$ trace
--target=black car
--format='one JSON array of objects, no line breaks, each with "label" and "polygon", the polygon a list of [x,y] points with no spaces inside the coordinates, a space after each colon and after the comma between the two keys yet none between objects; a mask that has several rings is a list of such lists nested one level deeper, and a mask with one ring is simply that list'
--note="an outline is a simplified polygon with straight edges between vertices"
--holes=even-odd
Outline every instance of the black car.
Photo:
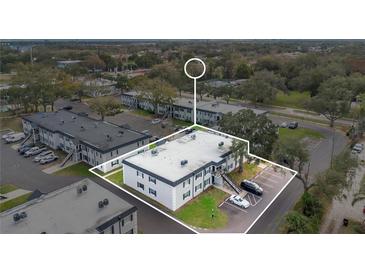
[{"label": "black car", "polygon": [[263,192],[263,189],[256,183],[252,181],[247,180],[243,180],[240,185],[242,189],[243,189],[251,193],[255,194],[259,196],[262,196]]},{"label": "black car", "polygon": [[296,129],[298,126],[298,122],[290,122],[288,126],[289,129]]},{"label": "black car", "polygon": [[32,148],[33,145],[28,145],[29,144],[25,145],[22,145],[22,146],[18,148],[18,152],[22,155],[27,151]]},{"label": "black car", "polygon": [[66,106],[61,109],[68,110],[72,110],[73,107],[71,106]]}]

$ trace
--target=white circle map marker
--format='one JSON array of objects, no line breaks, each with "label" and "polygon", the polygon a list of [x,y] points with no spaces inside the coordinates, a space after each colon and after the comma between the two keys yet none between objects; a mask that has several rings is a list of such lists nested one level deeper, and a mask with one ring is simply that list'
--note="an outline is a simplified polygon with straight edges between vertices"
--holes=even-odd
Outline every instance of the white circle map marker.
[{"label": "white circle map marker", "polygon": [[[206,66],[204,62],[201,59],[197,58],[192,58],[187,61],[186,62],[184,66],[184,71],[188,78],[195,80],[194,81],[194,105],[193,109],[194,121],[194,125],[196,125],[196,101],[197,103],[196,94],[196,80],[204,76],[204,75],[206,71]],[[192,61],[196,61],[201,63],[203,66],[203,71],[201,74],[197,76],[193,76],[188,73],[187,69],[187,65]]]}]

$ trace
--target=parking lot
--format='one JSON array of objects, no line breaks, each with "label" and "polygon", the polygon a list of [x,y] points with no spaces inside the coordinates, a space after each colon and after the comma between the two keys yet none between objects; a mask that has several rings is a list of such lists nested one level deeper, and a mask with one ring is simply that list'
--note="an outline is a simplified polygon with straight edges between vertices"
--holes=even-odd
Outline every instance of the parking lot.
[{"label": "parking lot", "polygon": [[220,206],[221,210],[227,214],[229,219],[228,224],[225,228],[218,230],[214,230],[214,232],[220,232],[241,233],[246,231],[265,210],[276,197],[285,187],[293,176],[292,173],[284,169],[278,168],[274,169],[272,166],[268,166],[259,173],[253,180],[255,182],[259,184],[263,189],[263,195],[260,196],[244,191],[239,195],[247,200],[251,205],[247,208],[242,208],[233,204],[227,198]]}]

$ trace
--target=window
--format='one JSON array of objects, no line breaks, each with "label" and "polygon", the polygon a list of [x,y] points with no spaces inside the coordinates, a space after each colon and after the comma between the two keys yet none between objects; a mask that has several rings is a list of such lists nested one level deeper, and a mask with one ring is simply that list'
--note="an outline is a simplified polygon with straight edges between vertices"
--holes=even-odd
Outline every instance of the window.
[{"label": "window", "polygon": [[202,188],[202,184],[200,183],[199,185],[195,186],[195,191],[197,191]]},{"label": "window", "polygon": [[202,177],[202,172],[199,172],[199,173],[195,175],[195,180],[196,180],[201,177]]},{"label": "window", "polygon": [[130,221],[133,221],[133,214],[131,214],[130,217]]},{"label": "window", "polygon": [[204,188],[205,186],[210,184],[210,178],[207,179],[203,181],[205,182],[202,184],[204,184]]},{"label": "window", "polygon": [[137,170],[137,176],[143,178],[144,178],[144,174],[141,172]]},{"label": "window", "polygon": [[142,188],[140,189],[144,190],[144,184],[142,184],[138,182],[137,183],[137,188]]},{"label": "window", "polygon": [[114,165],[118,165],[119,164],[119,160],[114,160],[116,161],[112,161],[111,164],[112,168]]},{"label": "window", "polygon": [[183,194],[183,200],[184,200],[188,197],[190,196],[190,189],[189,191]]},{"label": "window", "polygon": [[151,182],[155,184],[156,184],[156,178],[149,176],[149,182]]},{"label": "window", "polygon": [[156,190],[149,188],[149,193],[156,197],[157,195],[157,194]]}]

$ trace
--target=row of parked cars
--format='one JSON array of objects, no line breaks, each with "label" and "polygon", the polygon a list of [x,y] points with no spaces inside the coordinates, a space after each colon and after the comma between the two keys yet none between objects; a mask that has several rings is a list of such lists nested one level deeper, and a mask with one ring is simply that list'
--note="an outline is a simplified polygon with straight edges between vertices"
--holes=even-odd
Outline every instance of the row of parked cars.
[{"label": "row of parked cars", "polygon": [[32,144],[25,144],[21,146],[18,149],[19,154],[25,156],[23,157],[28,158],[34,156],[33,161],[42,164],[46,164],[57,160],[58,156],[54,154],[53,150],[48,150],[46,146],[35,146]]},{"label": "row of parked cars", "polygon": [[355,154],[359,154],[363,151],[364,147],[364,144],[360,143],[355,144],[352,148],[352,153]]},{"label": "row of parked cars", "polygon": [[[240,185],[241,188],[253,194],[260,196],[262,196],[263,192],[263,190],[261,186],[260,186],[255,182],[248,180],[243,180]],[[246,199],[241,197],[238,195],[231,195],[229,199],[230,202],[240,207],[244,208],[248,208],[250,205],[250,204]]]},{"label": "row of parked cars", "polygon": [[6,143],[14,143],[23,140],[25,138],[25,134],[22,132],[17,132],[11,131],[7,133],[3,135],[2,134],[2,138],[5,142]]}]

